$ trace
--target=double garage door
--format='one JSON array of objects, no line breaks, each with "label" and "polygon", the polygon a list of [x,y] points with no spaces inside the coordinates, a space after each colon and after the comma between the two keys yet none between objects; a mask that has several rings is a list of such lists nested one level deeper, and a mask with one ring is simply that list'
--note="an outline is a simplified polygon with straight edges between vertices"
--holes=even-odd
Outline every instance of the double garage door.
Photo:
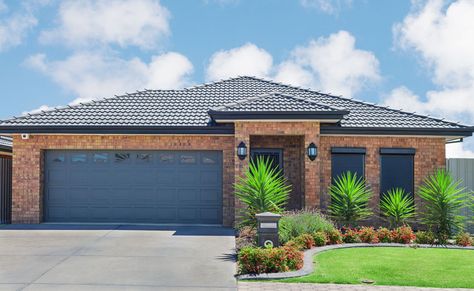
[{"label": "double garage door", "polygon": [[222,224],[222,153],[217,151],[127,151],[47,151],[45,156],[44,211],[44,221],[49,222],[102,222],[216,224]]}]

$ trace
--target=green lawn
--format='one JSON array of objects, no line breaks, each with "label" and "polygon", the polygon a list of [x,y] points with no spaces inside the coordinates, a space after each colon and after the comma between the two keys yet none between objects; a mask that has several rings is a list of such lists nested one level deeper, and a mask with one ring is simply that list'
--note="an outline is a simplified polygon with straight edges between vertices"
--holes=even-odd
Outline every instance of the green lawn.
[{"label": "green lawn", "polygon": [[474,251],[468,250],[428,249],[378,247],[376,248],[358,248],[333,250],[321,253],[315,256],[315,272],[309,276],[282,280],[284,282],[325,283],[354,284],[361,284],[361,281],[366,279],[375,281],[375,285],[391,285],[433,287],[452,287],[474,288]]}]

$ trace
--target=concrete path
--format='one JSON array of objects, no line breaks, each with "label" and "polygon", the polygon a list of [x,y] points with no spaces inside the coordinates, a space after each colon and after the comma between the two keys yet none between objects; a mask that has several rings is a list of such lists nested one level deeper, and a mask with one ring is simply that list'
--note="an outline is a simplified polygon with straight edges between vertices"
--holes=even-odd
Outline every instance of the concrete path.
[{"label": "concrete path", "polygon": [[212,290],[236,290],[234,249],[235,243],[233,230],[219,227],[162,227],[150,225],[57,225],[44,224],[35,226],[27,225],[12,225],[0,228],[0,290]]},{"label": "concrete path", "polygon": [[422,288],[398,286],[378,286],[356,285],[327,284],[306,284],[286,283],[254,282],[238,282],[239,291],[310,291],[314,290],[321,291],[385,291],[383,290],[392,291],[448,291],[473,290],[471,289],[457,289],[453,288],[449,289],[435,288]]}]

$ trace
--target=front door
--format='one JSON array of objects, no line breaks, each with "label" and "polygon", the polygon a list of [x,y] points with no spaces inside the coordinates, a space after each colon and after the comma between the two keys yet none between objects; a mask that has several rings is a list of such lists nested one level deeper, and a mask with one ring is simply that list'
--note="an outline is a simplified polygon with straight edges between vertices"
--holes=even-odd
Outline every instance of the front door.
[{"label": "front door", "polygon": [[270,159],[272,167],[277,167],[277,168],[283,171],[283,150],[281,149],[275,149],[261,148],[253,149],[252,147],[251,152],[251,157],[252,159],[256,159],[258,157],[262,157],[266,159]]}]

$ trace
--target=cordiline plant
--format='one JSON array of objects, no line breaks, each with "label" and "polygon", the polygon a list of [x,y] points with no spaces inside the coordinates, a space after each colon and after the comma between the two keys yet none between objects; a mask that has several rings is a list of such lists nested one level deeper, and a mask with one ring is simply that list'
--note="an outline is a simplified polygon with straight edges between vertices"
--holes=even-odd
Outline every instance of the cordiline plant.
[{"label": "cordiline plant", "polygon": [[389,189],[386,193],[384,193],[381,200],[380,207],[382,214],[388,218],[391,227],[394,228],[406,225],[408,220],[414,217],[415,213],[415,209],[414,200],[411,196],[410,193],[406,193],[404,189],[400,188]]},{"label": "cordiline plant", "polygon": [[250,161],[249,166],[245,174],[235,185],[235,194],[246,206],[243,210],[243,215],[241,225],[256,226],[256,220],[255,215],[259,213],[265,212],[282,213],[288,201],[291,188],[281,171],[278,167],[273,166],[269,158],[259,157]]}]

